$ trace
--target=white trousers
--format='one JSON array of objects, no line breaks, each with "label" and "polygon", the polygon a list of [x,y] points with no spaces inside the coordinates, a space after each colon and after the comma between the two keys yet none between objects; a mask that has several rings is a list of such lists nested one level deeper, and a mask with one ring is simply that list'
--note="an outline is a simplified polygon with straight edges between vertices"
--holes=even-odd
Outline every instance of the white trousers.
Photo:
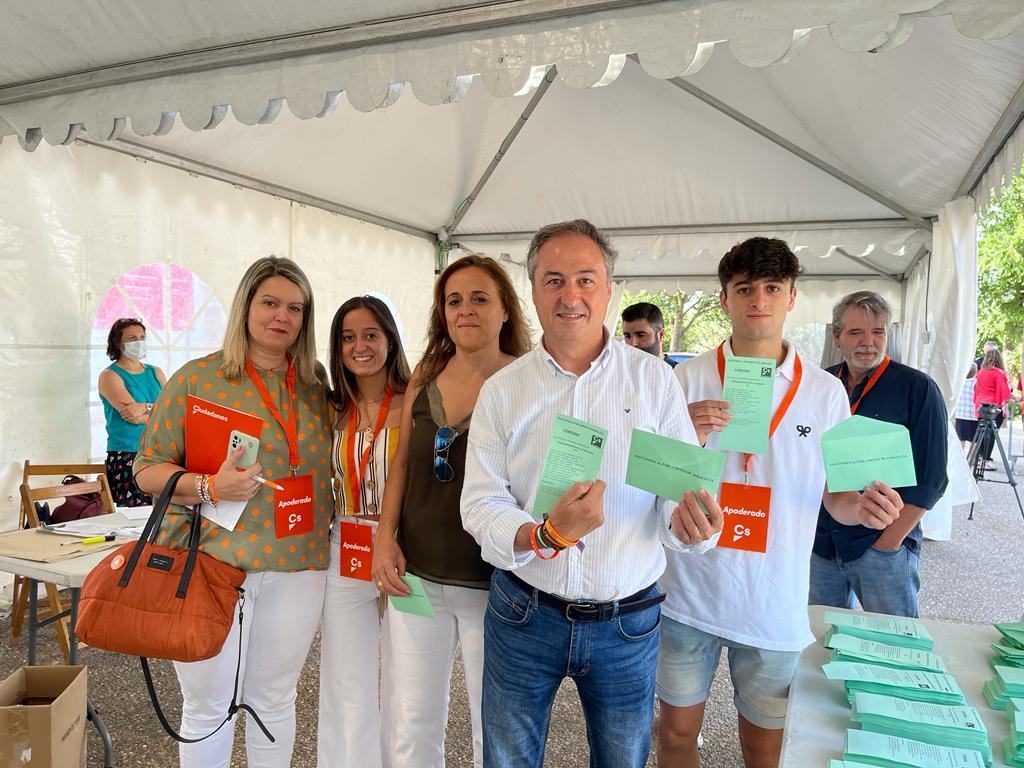
[{"label": "white trousers", "polygon": [[[221,651],[217,656],[204,661],[174,664],[183,695],[181,735],[192,739],[210,733],[225,718],[232,696],[241,630],[241,666],[239,676],[239,698],[255,710],[276,741],[270,742],[250,717],[246,724],[246,747],[248,768],[289,768],[295,736],[295,704],[297,680],[306,658],[322,612],[325,578],[325,571],[305,571],[296,573],[258,572],[248,574],[243,584],[245,596],[242,630],[236,618]],[[210,738],[195,744],[180,744],[179,753],[181,768],[228,768],[231,757],[235,724],[233,720]]]},{"label": "white trousers", "polygon": [[[323,614],[321,644],[319,714],[317,745],[317,768],[381,768],[381,728],[378,689],[378,653],[380,646],[380,624],[378,606],[378,591],[373,583],[341,576],[339,528],[341,522],[336,522],[331,534],[331,556]],[[387,645],[385,641],[384,668],[388,666]]]},{"label": "white trousers", "polygon": [[483,623],[489,591],[442,585],[424,580],[425,589],[436,614],[435,620],[396,611],[390,603],[386,614],[392,663],[382,678],[387,689],[385,717],[388,721],[384,763],[387,768],[445,768],[444,743],[448,714],[451,671],[457,646],[461,646],[472,723],[474,766],[482,766],[481,696],[483,669]]}]

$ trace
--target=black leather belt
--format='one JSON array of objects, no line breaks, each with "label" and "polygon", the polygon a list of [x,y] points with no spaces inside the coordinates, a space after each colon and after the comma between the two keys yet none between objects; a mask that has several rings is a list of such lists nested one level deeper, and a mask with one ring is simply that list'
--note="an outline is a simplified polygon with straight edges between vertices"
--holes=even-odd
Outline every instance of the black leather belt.
[{"label": "black leather belt", "polygon": [[617,616],[626,615],[647,609],[659,604],[665,600],[666,595],[662,593],[644,597],[650,590],[650,586],[634,594],[617,601],[602,602],[568,601],[533,587],[512,573],[506,570],[505,574],[515,585],[528,594],[535,594],[539,602],[557,610],[569,620],[579,622],[595,622],[611,620]]}]

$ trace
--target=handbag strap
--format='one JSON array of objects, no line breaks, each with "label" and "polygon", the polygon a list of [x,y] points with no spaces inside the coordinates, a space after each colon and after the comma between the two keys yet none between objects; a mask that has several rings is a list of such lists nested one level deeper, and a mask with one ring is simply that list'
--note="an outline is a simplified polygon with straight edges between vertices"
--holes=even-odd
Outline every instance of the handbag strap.
[{"label": "handbag strap", "polygon": [[177,733],[170,724],[160,706],[148,660],[146,657],[139,657],[150,698],[159,721],[166,732],[175,740],[182,743],[198,743],[213,736],[241,710],[246,711],[272,744],[276,740],[263,723],[257,713],[247,704],[237,702],[240,672],[240,666],[242,650],[242,627],[245,593],[244,588],[238,588],[240,596],[239,601],[239,635],[238,652],[232,699],[226,717],[214,730],[204,736],[197,738],[186,738]]},{"label": "handbag strap", "polygon": [[193,518],[188,541],[188,553],[176,593],[177,598],[185,598],[198,555],[198,547],[201,536],[201,523],[202,519],[201,504],[197,504],[193,509]]},{"label": "handbag strap", "polygon": [[165,485],[159,496],[138,540],[125,566],[117,585],[123,588],[127,586],[146,544],[154,542],[163,518],[179,479],[187,473],[182,469],[173,473]]}]

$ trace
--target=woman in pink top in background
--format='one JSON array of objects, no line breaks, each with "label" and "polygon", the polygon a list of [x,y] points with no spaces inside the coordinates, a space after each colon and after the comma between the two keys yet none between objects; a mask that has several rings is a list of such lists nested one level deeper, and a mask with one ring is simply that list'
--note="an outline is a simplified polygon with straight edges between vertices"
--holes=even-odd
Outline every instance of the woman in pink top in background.
[{"label": "woman in pink top in background", "polygon": [[[1003,421],[1004,415],[1002,410],[1011,395],[1006,375],[1003,369],[1003,361],[999,350],[987,350],[983,357],[981,370],[977,373],[973,401],[976,413],[982,404],[991,404],[996,406],[1000,409],[996,419],[996,428],[1000,427]],[[987,463],[991,458],[991,454],[995,441],[987,436],[980,447],[982,453]]]}]

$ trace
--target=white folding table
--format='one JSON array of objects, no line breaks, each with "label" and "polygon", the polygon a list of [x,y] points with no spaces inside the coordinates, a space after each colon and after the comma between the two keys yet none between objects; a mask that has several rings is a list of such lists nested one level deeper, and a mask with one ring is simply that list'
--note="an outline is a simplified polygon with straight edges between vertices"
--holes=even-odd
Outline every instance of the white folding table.
[{"label": "white folding table", "polygon": [[[824,622],[824,611],[838,609],[810,606],[809,611],[811,629],[817,640],[802,653],[790,693],[780,768],[826,768],[830,759],[842,759],[846,729],[858,727],[851,720],[851,713],[843,682],[827,680],[821,666],[830,660],[830,651],[822,646],[820,639],[828,628]],[[1004,766],[1002,742],[1009,734],[1009,724],[1006,712],[991,709],[982,693],[982,685],[994,675],[988,661],[995,653],[988,645],[1001,637],[992,625],[969,625],[933,620],[922,620],[935,642],[934,652],[941,656],[962,690],[968,703],[978,710],[987,729],[994,754],[994,766]]]},{"label": "white folding table", "polygon": [[[35,665],[38,629],[69,615],[69,664],[78,664],[78,645],[75,630],[80,591],[86,576],[112,550],[104,548],[96,552],[89,552],[63,561],[47,563],[0,555],[0,570],[27,578],[28,600],[28,618],[26,623],[28,635],[28,665]],[[38,617],[38,582],[49,582],[70,590],[70,605],[69,610],[39,622]],[[113,768],[113,749],[110,734],[102,719],[91,703],[87,702],[87,715],[96,727],[104,746],[105,768]],[[140,521],[128,519],[116,513],[109,516],[103,516],[103,521],[127,526],[140,525]]]}]

